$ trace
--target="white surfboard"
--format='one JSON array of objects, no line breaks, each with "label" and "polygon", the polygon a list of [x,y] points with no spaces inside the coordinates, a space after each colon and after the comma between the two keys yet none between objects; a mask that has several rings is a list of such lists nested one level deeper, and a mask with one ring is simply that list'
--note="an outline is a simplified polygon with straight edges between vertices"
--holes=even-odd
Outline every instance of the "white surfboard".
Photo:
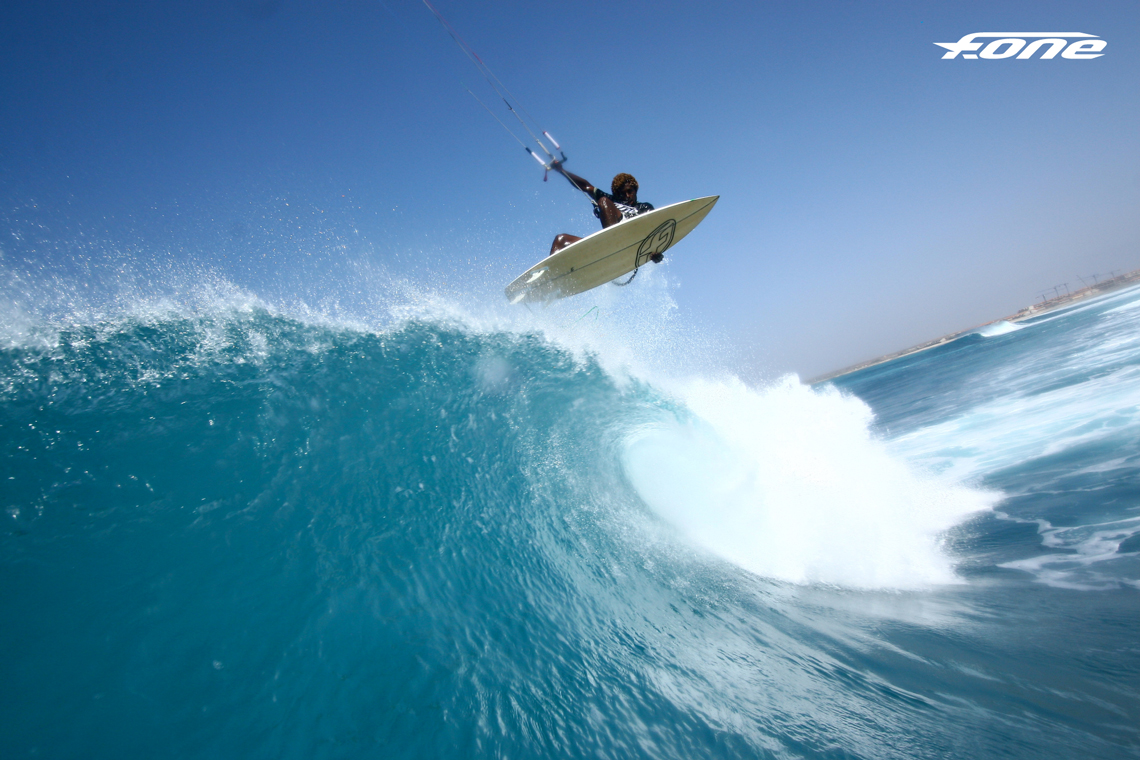
[{"label": "white surfboard", "polygon": [[652,255],[664,252],[696,227],[711,210],[720,196],[710,196],[673,204],[623,221],[594,233],[566,247],[530,268],[506,287],[506,296],[513,303],[554,300],[583,292],[599,286],[631,272],[650,261]]}]

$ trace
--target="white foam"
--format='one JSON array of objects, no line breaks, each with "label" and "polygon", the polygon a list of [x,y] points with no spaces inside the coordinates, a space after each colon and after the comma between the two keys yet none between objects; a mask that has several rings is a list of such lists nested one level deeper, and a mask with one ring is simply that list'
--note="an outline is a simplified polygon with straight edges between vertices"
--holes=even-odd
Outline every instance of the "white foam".
[{"label": "white foam", "polygon": [[1024,325],[1019,325],[1005,320],[1001,320],[981,327],[975,333],[984,337],[993,337],[1003,335],[1023,329]]},{"label": "white foam", "polygon": [[953,561],[943,547],[944,532],[971,514],[991,507],[1000,496],[916,471],[871,434],[872,411],[858,399],[843,395],[830,386],[816,390],[789,376],[768,389],[751,389],[738,380],[695,380],[674,388],[694,417],[646,424],[629,434],[624,451],[625,472],[645,502],[697,544],[759,575],[800,583],[818,582],[864,588],[912,588],[954,582]]},{"label": "white foam", "polygon": [[[974,407],[955,417],[895,438],[890,447],[910,459],[965,481],[1008,467],[1096,442],[1129,439],[1140,426],[1140,369],[1126,366],[1113,372],[1037,394],[1021,395],[1017,392]],[[1068,373],[1059,370],[1059,379]]]},{"label": "white foam", "polygon": [[[1140,579],[1125,579],[1105,568],[1103,572],[1097,565],[1124,560],[1137,556],[1135,552],[1119,553],[1121,543],[1140,533],[1140,517],[1095,524],[1065,527],[1056,527],[1044,520],[1035,520],[1044,547],[1058,551],[1031,558],[1003,563],[1000,567],[1024,571],[1033,575],[1036,582],[1055,587],[1076,590],[1109,590],[1125,585],[1140,587]],[[1018,522],[1028,522],[1003,515],[999,516]]]}]

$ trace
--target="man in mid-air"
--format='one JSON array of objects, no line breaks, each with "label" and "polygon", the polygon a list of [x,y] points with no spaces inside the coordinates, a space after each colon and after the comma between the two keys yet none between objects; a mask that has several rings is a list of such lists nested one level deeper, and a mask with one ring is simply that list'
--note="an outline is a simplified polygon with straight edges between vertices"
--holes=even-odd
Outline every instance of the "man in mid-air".
[{"label": "man in mid-air", "polygon": [[[614,177],[611,186],[612,194],[608,194],[595,187],[582,177],[564,170],[559,160],[550,167],[564,175],[573,186],[589,195],[594,203],[594,214],[601,222],[604,229],[626,219],[655,209],[650,203],[639,203],[637,199],[638,183],[634,177],[626,173],[620,173]],[[551,255],[583,238],[563,232],[554,238],[550,251]],[[663,258],[663,254],[654,254],[650,259],[658,264]]]}]

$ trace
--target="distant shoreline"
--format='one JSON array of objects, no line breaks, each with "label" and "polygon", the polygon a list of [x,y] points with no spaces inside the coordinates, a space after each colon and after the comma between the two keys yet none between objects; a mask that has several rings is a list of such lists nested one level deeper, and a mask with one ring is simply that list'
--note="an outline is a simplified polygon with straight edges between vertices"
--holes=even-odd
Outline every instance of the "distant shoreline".
[{"label": "distant shoreline", "polygon": [[1059,309],[1084,300],[1125,288],[1140,281],[1140,269],[1138,269],[1072,292],[1026,307],[1011,315],[978,325],[899,351],[843,368],[807,381],[809,385],[821,383],[864,369],[945,344],[988,325],[1004,321],[1015,323]]}]

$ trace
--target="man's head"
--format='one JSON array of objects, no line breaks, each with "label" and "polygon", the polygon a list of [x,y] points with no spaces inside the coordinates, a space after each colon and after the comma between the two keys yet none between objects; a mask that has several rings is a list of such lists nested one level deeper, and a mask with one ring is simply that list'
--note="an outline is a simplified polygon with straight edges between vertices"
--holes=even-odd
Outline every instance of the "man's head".
[{"label": "man's head", "polygon": [[612,195],[616,198],[621,199],[623,198],[632,200],[636,199],[638,188],[638,184],[636,180],[632,175],[625,173],[619,173],[613,179],[611,186]]}]

